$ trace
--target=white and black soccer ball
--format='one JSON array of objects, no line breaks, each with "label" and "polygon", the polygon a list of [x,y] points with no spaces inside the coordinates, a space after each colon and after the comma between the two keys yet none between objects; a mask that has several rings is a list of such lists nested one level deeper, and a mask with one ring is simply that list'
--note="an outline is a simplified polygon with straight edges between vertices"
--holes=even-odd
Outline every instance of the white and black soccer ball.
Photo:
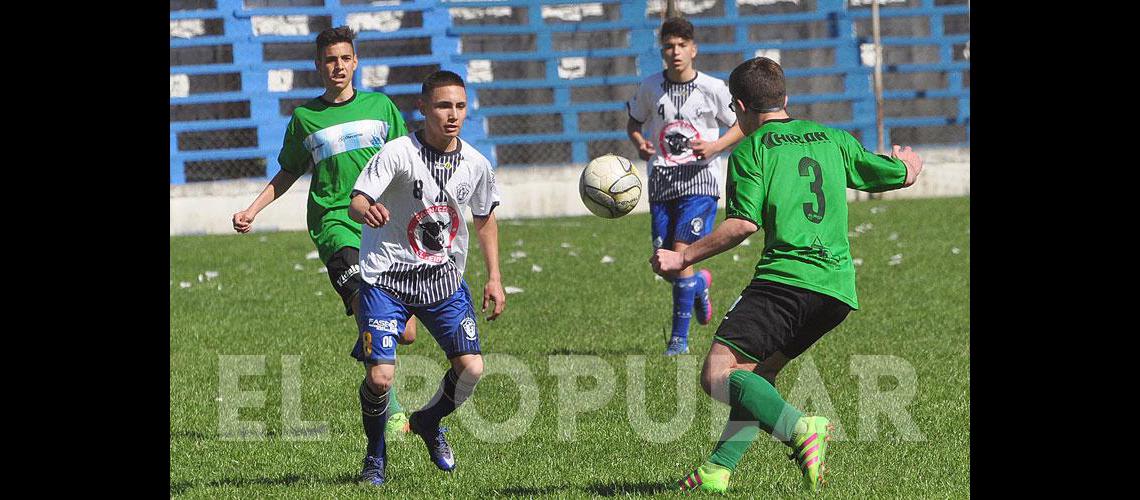
[{"label": "white and black soccer ball", "polygon": [[642,193],[642,183],[632,162],[624,157],[608,154],[591,160],[583,170],[580,178],[579,187],[580,196],[585,206],[594,214],[600,217],[612,219],[626,215],[636,207]]}]

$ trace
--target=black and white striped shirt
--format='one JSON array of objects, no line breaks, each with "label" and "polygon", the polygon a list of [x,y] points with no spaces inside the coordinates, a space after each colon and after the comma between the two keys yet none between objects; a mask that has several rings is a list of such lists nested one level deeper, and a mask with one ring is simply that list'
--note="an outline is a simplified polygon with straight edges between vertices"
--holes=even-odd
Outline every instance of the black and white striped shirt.
[{"label": "black and white striped shirt", "polygon": [[415,132],[390,142],[368,162],[354,186],[354,194],[360,193],[385,206],[390,212],[390,222],[379,228],[363,227],[360,254],[361,276],[364,281],[384,290],[408,305],[431,304],[447,298],[458,289],[465,268],[469,239],[464,212],[469,208],[474,216],[489,216],[500,201],[490,162],[462,138],[454,152],[441,152],[421,142]]},{"label": "black and white striped shirt", "polygon": [[736,123],[735,113],[730,109],[731,97],[726,84],[717,78],[699,72],[689,82],[675,82],[668,80],[663,71],[645,79],[628,103],[630,117],[642,124],[646,139],[652,142],[657,154],[648,162],[649,201],[663,201],[687,195],[699,194],[720,197],[720,191],[716,173],[720,169],[721,161],[719,154],[711,158],[697,159],[689,143],[695,139],[714,141],[719,137],[719,126],[730,127]]}]

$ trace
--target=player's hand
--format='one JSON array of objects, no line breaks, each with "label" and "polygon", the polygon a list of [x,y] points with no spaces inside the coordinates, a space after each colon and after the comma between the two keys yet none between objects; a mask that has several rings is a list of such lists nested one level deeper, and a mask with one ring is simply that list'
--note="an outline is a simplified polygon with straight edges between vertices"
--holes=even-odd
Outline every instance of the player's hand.
[{"label": "player's hand", "polygon": [[382,204],[376,203],[369,206],[368,210],[364,214],[365,223],[370,227],[374,228],[378,228],[384,225],[389,221],[390,217],[389,210]]},{"label": "player's hand", "polygon": [[714,156],[720,152],[716,147],[716,141],[706,141],[698,139],[692,139],[689,144],[695,155],[698,160],[702,160]]},{"label": "player's hand", "polygon": [[650,141],[643,141],[640,145],[638,149],[639,157],[643,160],[648,160],[652,158],[656,153],[654,147]]},{"label": "player's hand", "polygon": [[906,178],[903,187],[907,187],[912,185],[916,182],[919,175],[923,169],[923,161],[919,155],[911,150],[909,146],[900,149],[900,145],[892,145],[892,156],[903,161],[906,166],[907,170]]},{"label": "player's hand", "polygon": [[490,280],[485,284],[481,311],[486,312],[489,300],[494,302],[494,306],[491,314],[485,318],[488,321],[493,321],[501,314],[505,307],[505,301],[506,301],[504,289],[500,281],[494,280]]},{"label": "player's hand", "polygon": [[672,280],[676,278],[677,274],[686,267],[683,260],[683,256],[681,253],[665,249],[658,249],[649,260],[655,273],[662,276],[664,278]]},{"label": "player's hand", "polygon": [[246,210],[243,210],[233,214],[232,221],[233,227],[235,231],[242,234],[247,233],[252,229],[252,225],[255,216]]}]

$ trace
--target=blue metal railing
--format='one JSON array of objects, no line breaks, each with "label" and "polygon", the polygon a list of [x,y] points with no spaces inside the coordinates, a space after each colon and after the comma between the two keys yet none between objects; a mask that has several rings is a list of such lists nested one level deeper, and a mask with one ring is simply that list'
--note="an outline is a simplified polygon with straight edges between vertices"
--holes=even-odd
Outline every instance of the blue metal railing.
[{"label": "blue metal railing", "polygon": [[[578,113],[623,111],[627,95],[613,101],[573,102],[571,89],[612,85],[634,85],[661,67],[655,32],[661,20],[646,15],[646,2],[633,0],[599,0],[588,3],[619,7],[621,17],[615,20],[549,23],[543,18],[542,6],[580,3],[573,0],[526,0],[478,1],[419,0],[392,6],[344,5],[332,0],[320,7],[244,8],[241,0],[218,0],[216,9],[170,12],[170,19],[222,19],[225,34],[170,40],[172,49],[231,45],[234,63],[172,66],[170,74],[201,75],[239,73],[242,89],[169,98],[172,105],[249,102],[249,118],[181,121],[171,121],[171,183],[185,183],[185,162],[264,158],[268,177],[277,173],[276,156],[288,119],[279,114],[279,100],[313,98],[322,91],[318,87],[270,93],[267,82],[269,70],[313,71],[311,60],[262,60],[263,46],[268,43],[312,44],[313,36],[253,36],[251,16],[298,15],[329,17],[333,26],[345,25],[348,13],[416,10],[423,14],[423,26],[388,32],[361,32],[358,41],[430,38],[430,54],[395,57],[360,58],[360,66],[387,65],[397,72],[402,67],[436,65],[467,77],[467,65],[475,59],[502,63],[543,62],[542,77],[468,83],[469,97],[477,103],[479,91],[550,89],[553,101],[542,105],[484,105],[471,109],[463,136],[497,163],[497,147],[544,143],[570,143],[572,162],[587,162],[588,142],[603,140],[626,140],[625,130],[581,131]],[[870,83],[871,68],[862,64],[860,45],[870,42],[870,33],[855,35],[855,23],[870,19],[870,9],[848,9],[846,0],[819,0],[813,12],[741,16],[736,0],[724,0],[724,16],[690,18],[696,28],[732,27],[732,42],[701,44],[701,54],[738,54],[743,62],[759,49],[798,50],[829,49],[835,56],[827,66],[785,68],[787,78],[840,76],[843,90],[790,96],[792,105],[850,102],[852,120],[828,125],[858,132],[864,145],[877,145],[874,93]],[[954,59],[955,46],[969,42],[969,34],[943,34],[943,17],[970,14],[967,5],[934,6],[934,0],[924,0],[919,7],[882,7],[880,18],[926,18],[929,23],[929,35],[911,37],[883,36],[884,47],[937,47],[937,61],[884,65],[884,74],[946,73],[947,87],[935,89],[916,88],[884,91],[884,100],[944,99],[954,101],[952,116],[887,117],[883,124],[888,145],[892,128],[964,126],[969,141],[969,87],[964,87],[961,73],[970,71],[969,61]],[[257,147],[179,152],[177,137],[181,133],[256,127]],[[561,78],[558,72],[559,60],[570,57],[599,58],[633,58],[634,74]],[[488,136],[489,118],[537,114],[560,114],[561,132]],[[522,25],[454,25],[449,8],[525,7],[528,13]],[[462,36],[533,36],[534,50],[512,52],[458,53]],[[797,40],[750,40],[750,27],[793,23],[826,23],[828,36]],[[558,36],[616,31],[629,32],[624,46],[589,49],[553,50]],[[418,94],[419,84],[391,84],[378,89],[390,95]],[[404,109],[406,120],[423,119],[417,111]],[[726,80],[728,71],[709,71],[712,75]],[[360,87],[361,71],[356,72],[354,83]]]}]

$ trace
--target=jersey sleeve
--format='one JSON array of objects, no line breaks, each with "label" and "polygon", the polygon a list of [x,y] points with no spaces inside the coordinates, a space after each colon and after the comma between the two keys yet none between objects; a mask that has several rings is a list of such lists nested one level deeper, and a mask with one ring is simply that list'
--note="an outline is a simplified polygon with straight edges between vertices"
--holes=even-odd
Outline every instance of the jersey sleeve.
[{"label": "jersey sleeve", "polygon": [[359,193],[369,197],[370,201],[376,202],[391,183],[401,172],[397,159],[398,155],[394,148],[386,147],[375,154],[368,162],[357,179],[352,191],[352,197]]},{"label": "jersey sleeve", "polygon": [[645,123],[649,118],[651,110],[647,108],[652,106],[651,98],[647,94],[647,86],[644,81],[627,103],[627,107],[629,116],[640,123]]},{"label": "jersey sleeve", "polygon": [[304,137],[301,136],[300,127],[295,114],[287,125],[281,150],[278,156],[278,162],[282,169],[297,176],[304,175],[309,169],[312,158],[303,143]]},{"label": "jersey sleeve", "polygon": [[484,162],[484,173],[475,187],[470,202],[470,208],[473,216],[480,217],[488,217],[501,202],[501,198],[497,185],[494,170],[489,163]]},{"label": "jersey sleeve", "polygon": [[733,126],[737,120],[736,114],[731,110],[732,97],[727,85],[720,83],[714,93],[717,103],[716,117],[719,123],[724,127],[728,128]]},{"label": "jersey sleeve", "polygon": [[840,138],[840,143],[844,156],[848,187],[867,192],[881,192],[901,188],[906,180],[906,167],[902,160],[885,155],[871,153],[863,145],[847,132],[840,130],[837,134]]},{"label": "jersey sleeve", "polygon": [[762,226],[762,216],[765,199],[765,192],[761,162],[757,155],[763,152],[758,151],[751,141],[745,140],[738,145],[729,158],[727,165],[726,207],[726,218],[737,218],[751,221],[759,227]]}]

